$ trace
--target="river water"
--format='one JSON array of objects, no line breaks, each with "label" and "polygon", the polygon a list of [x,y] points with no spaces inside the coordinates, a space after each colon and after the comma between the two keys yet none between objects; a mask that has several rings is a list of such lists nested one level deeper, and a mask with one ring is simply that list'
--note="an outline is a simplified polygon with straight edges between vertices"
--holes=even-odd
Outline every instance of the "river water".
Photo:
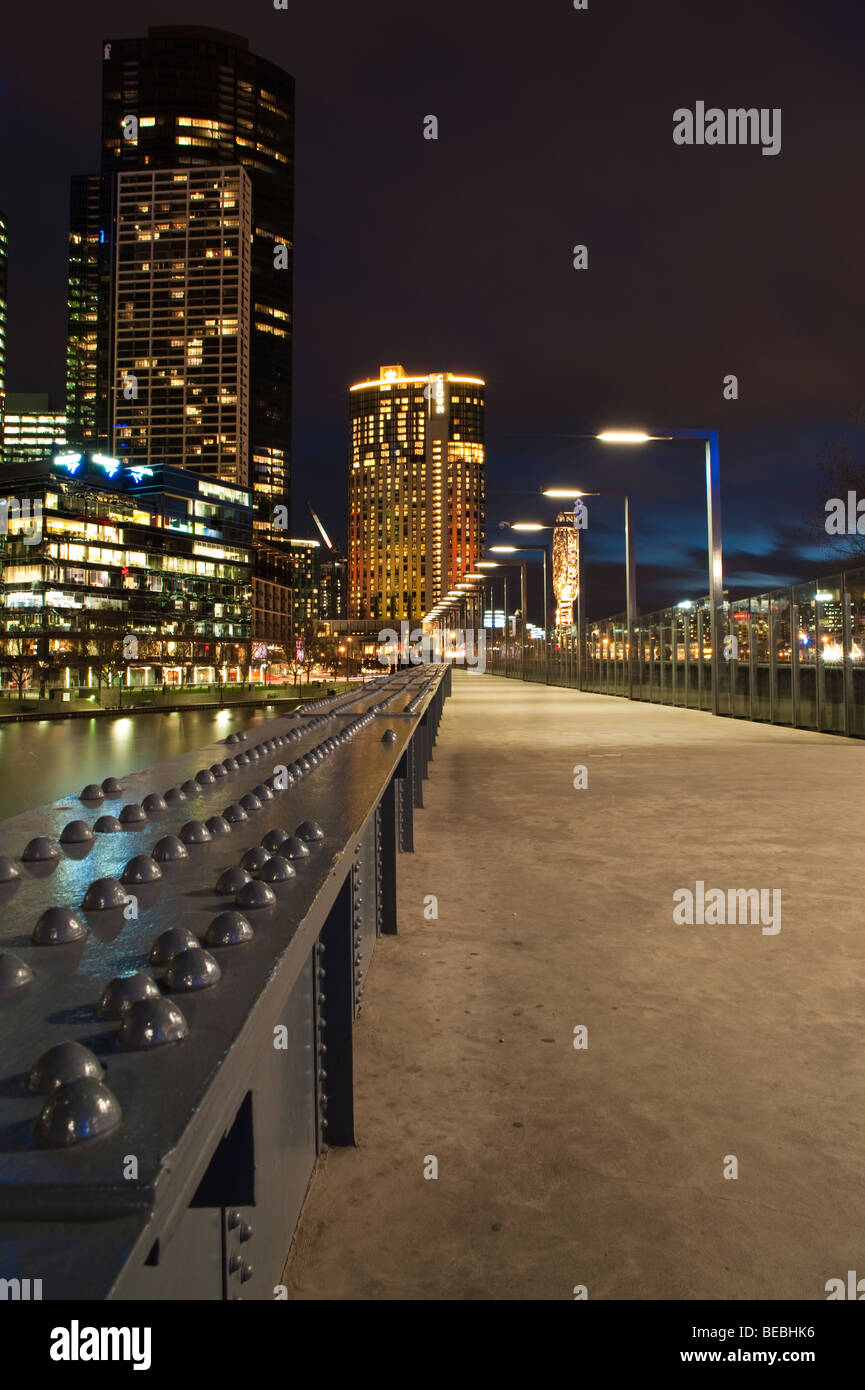
[{"label": "river water", "polygon": [[0,722],[0,819],[8,818],[55,799],[80,792],[86,784],[138,771],[178,754],[221,738],[238,729],[250,729],[276,713],[273,706],[258,708],[248,706],[242,709],[203,710],[129,716],[104,716],[31,722]]}]

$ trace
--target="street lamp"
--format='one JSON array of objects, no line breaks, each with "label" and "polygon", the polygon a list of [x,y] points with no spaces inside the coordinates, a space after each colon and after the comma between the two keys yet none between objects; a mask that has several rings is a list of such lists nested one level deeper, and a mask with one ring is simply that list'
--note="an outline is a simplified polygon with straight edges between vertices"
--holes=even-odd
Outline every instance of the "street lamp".
[{"label": "street lamp", "polygon": [[[541,553],[543,561],[543,597],[544,639],[546,643],[548,631],[547,561],[547,552],[545,546],[521,546],[507,548],[512,551],[517,550]],[[533,532],[548,529],[539,524],[533,523],[506,523],[501,523],[502,528],[509,527],[513,530],[524,532]],[[491,547],[491,552],[496,552],[502,549],[501,547]]]},{"label": "street lamp", "polygon": [[712,690],[712,713],[720,714],[720,681],[718,615],[723,606],[723,588],[719,472],[719,451],[717,430],[701,430],[676,429],[662,434],[650,434],[638,431],[607,430],[596,436],[601,442],[619,444],[643,444],[652,440],[697,439],[705,441],[707,522],[710,614],[710,638],[712,654],[711,676]]}]

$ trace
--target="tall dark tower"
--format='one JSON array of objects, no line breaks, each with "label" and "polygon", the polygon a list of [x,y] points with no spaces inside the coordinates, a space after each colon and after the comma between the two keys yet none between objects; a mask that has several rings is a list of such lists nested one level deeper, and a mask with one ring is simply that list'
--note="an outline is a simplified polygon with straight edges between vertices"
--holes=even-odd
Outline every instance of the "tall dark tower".
[{"label": "tall dark tower", "polygon": [[[3,413],[6,388],[6,343],[7,321],[7,237],[6,218],[0,209],[0,418]],[[2,462],[2,438],[0,438],[0,462]]]},{"label": "tall dark tower", "polygon": [[[281,68],[250,53],[245,39],[223,31],[187,26],[150,27],[147,38],[106,40],[103,47],[102,174],[109,175],[210,166],[244,166],[251,182],[251,223],[250,366],[248,460],[242,470],[254,490],[258,539],[271,539],[274,506],[289,507],[290,477],[294,137],[294,79]],[[150,225],[154,269],[158,261],[159,207],[145,209],[141,221]],[[196,286],[186,266],[178,269],[186,306],[195,307]],[[110,382],[113,418],[123,406],[124,376]],[[164,227],[175,246],[177,229],[173,221]],[[112,450],[122,453],[122,438],[113,437]],[[172,205],[166,207],[166,220],[176,216]]]},{"label": "tall dark tower", "polygon": [[110,394],[113,320],[112,307],[112,282],[114,239],[114,179],[108,175],[90,174],[73,176],[71,187],[68,265],[66,409],[68,439],[74,443],[105,452],[110,452]]}]

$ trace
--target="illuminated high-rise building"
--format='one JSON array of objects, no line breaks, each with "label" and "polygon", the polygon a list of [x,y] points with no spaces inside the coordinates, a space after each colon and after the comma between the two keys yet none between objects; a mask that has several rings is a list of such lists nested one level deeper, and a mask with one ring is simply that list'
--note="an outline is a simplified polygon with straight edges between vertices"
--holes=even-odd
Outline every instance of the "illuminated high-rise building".
[{"label": "illuminated high-rise building", "polygon": [[351,452],[349,486],[349,618],[419,621],[439,599],[471,572],[483,554],[485,506],[484,440],[484,381],[477,377],[448,373],[408,376],[401,365],[380,367],[379,378],[351,386]]},{"label": "illuminated high-rise building", "polygon": [[67,442],[67,423],[65,410],[58,408],[47,393],[7,393],[2,418],[2,446],[4,463],[8,465],[31,463],[47,463],[56,452],[63,449]]},{"label": "illuminated high-rise building", "polygon": [[239,165],[165,170],[157,169],[120,173],[117,178],[113,377],[118,384],[111,452],[125,464],[184,466],[219,480],[249,488],[249,443],[251,186],[246,170]]},{"label": "illuminated high-rise building", "polygon": [[[109,421],[125,417],[127,379],[116,375],[122,352],[101,334],[86,350],[80,346],[83,325],[98,326],[118,290],[102,285],[100,257],[76,274],[87,283],[76,299],[73,259],[75,233],[102,231],[110,259],[112,228],[104,225],[103,209],[118,175],[243,166],[251,185],[251,217],[249,321],[249,405],[245,460],[238,460],[238,474],[247,479],[255,500],[255,532],[279,545],[281,537],[272,530],[274,507],[289,506],[291,396],[294,80],[282,68],[249,52],[246,39],[220,30],[185,26],[151,27],[146,37],[105,40],[102,45],[102,184],[97,180],[89,190],[90,207],[76,210],[74,189],[70,267],[70,400],[91,399],[83,384],[94,355],[109,358],[108,376],[97,366],[96,413],[102,389],[107,393]],[[154,232],[173,234],[172,262],[187,261],[176,252],[181,228],[175,204],[161,220],[154,209]],[[175,265],[172,272],[184,277],[185,304],[192,309],[211,289],[197,289],[189,264]],[[161,306],[147,306],[143,284],[138,285],[136,311],[148,316]],[[164,268],[155,241],[150,264],[161,272]],[[142,389],[148,368],[142,368],[137,385]],[[201,467],[197,457],[184,466]]]}]

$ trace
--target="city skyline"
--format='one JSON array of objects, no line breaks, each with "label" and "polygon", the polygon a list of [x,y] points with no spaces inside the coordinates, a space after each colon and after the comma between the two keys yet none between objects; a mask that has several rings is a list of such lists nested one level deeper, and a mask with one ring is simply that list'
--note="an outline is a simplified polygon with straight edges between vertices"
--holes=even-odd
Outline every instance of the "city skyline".
[{"label": "city skyline", "polygon": [[[573,482],[630,487],[640,502],[635,511],[641,604],[647,608],[702,592],[699,465],[670,457],[662,444],[636,464],[607,452],[601,459],[583,437],[608,424],[707,423],[721,430],[725,577],[734,592],[758,591],[818,571],[829,561],[807,528],[818,504],[815,468],[825,443],[864,436],[847,423],[861,400],[862,350],[851,330],[855,315],[838,316],[842,279],[855,265],[854,218],[829,222],[799,195],[812,180],[825,201],[837,192],[852,136],[814,96],[855,92],[850,60],[857,20],[853,4],[838,3],[831,36],[805,3],[770,7],[751,20],[748,46],[672,0],[651,17],[626,4],[617,11],[634,41],[616,51],[612,16],[601,12],[532,16],[532,41],[548,76],[516,110],[508,104],[500,70],[473,72],[470,86],[466,56],[485,31],[481,12],[443,11],[442,24],[426,36],[410,78],[392,61],[413,36],[384,22],[373,55],[361,19],[346,6],[341,21],[346,43],[331,54],[315,15],[249,14],[242,31],[252,51],[265,52],[299,82],[305,115],[298,149],[299,250],[296,317],[306,330],[295,367],[297,502],[308,496],[336,535],[345,533],[344,389],[366,366],[392,358],[459,362],[488,381],[489,524],[536,512],[542,486]],[[95,165],[93,116],[98,129],[101,42],[119,28],[108,5],[94,4],[77,29],[58,8],[50,40],[39,39],[40,64],[26,65],[0,98],[27,112],[20,149],[7,149],[2,166],[12,251],[10,389],[60,392],[62,265],[45,255],[65,239],[65,193],[71,171]],[[776,159],[761,159],[758,150],[680,148],[672,140],[674,110],[683,104],[680,55],[697,54],[694,82],[761,107],[784,108],[784,144]],[[586,545],[587,605],[601,615],[622,608],[618,528],[602,505]],[[400,169],[396,219],[350,217]],[[228,6],[188,7],[181,19],[239,28]],[[388,86],[360,91],[348,53],[360,50]],[[61,139],[49,138],[42,75],[65,114]],[[781,287],[796,283],[797,267],[822,266],[819,297],[812,278],[789,303]],[[798,75],[820,32],[822,65],[805,84]],[[591,25],[593,70],[583,70],[578,25]],[[525,192],[512,208],[504,190],[517,167]],[[572,247],[588,244],[589,271],[572,269]],[[438,140],[424,140],[424,116],[439,109]],[[604,82],[629,96],[620,109],[603,98]],[[34,17],[15,15],[24,53]],[[722,381],[738,375],[739,400],[725,401]],[[502,53],[516,52],[512,25],[497,37]],[[25,232],[18,213],[39,206],[39,222]],[[554,173],[583,151],[565,185]],[[40,156],[38,205],[33,203],[33,158]],[[466,162],[462,134],[479,136]],[[761,71],[770,71],[772,91],[761,96]],[[454,24],[462,36],[458,51],[446,40]],[[177,18],[157,5],[153,20]],[[436,73],[452,71],[446,93]]]}]

